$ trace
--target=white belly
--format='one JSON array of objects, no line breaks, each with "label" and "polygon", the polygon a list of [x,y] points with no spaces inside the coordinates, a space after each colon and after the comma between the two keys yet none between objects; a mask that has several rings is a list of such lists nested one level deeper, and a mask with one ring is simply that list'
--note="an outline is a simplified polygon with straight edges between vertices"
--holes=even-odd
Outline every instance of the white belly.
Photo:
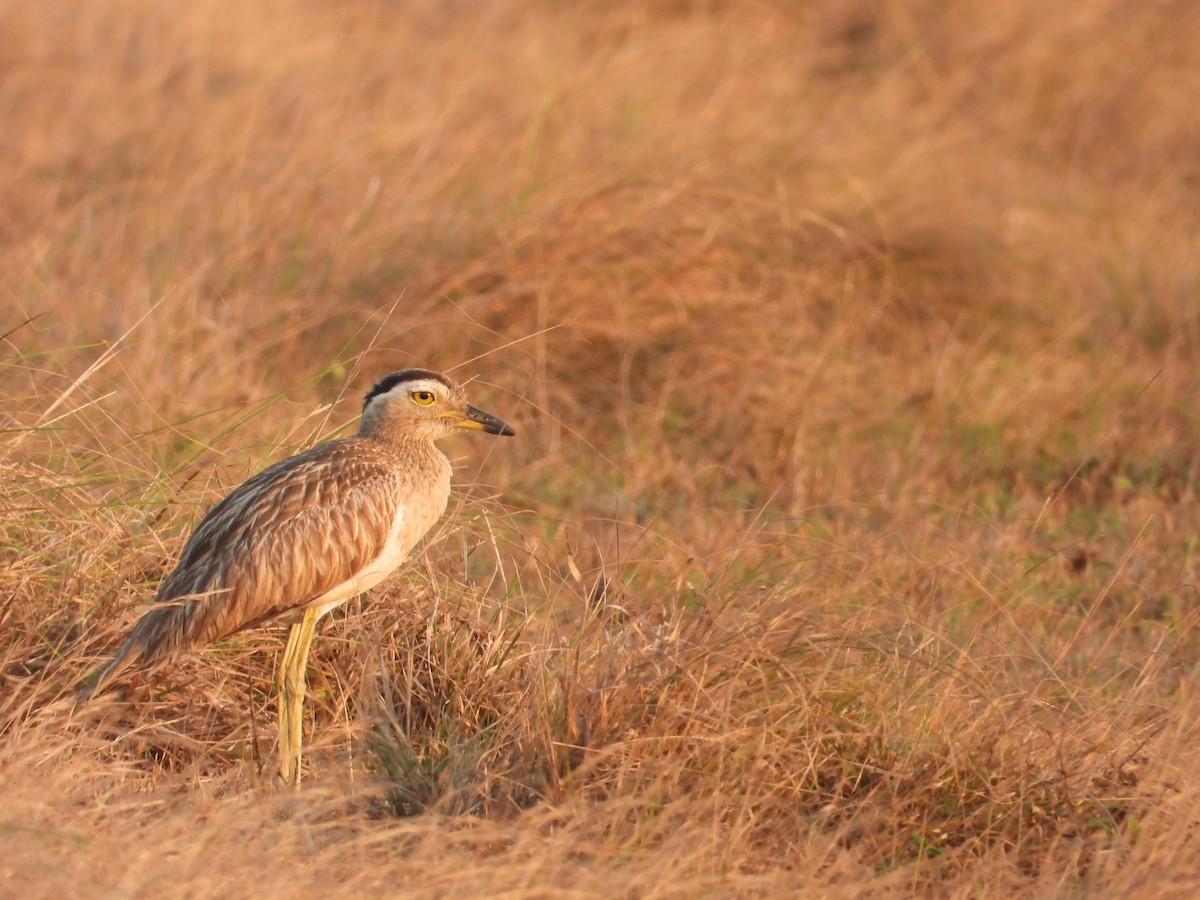
[{"label": "white belly", "polygon": [[403,538],[405,514],[401,509],[397,515],[383,550],[369,565],[353,577],[339,584],[309,604],[309,608],[317,608],[319,618],[349,599],[374,587],[386,578],[407,556],[411,548],[405,545]]},{"label": "white belly", "polygon": [[443,475],[445,499],[435,506],[423,508],[404,503],[400,503],[383,549],[375,559],[356,575],[333,588],[307,606],[318,610],[318,618],[355,596],[372,588],[381,582],[401,564],[414,546],[441,516],[444,512],[449,493],[450,467],[447,461]]}]

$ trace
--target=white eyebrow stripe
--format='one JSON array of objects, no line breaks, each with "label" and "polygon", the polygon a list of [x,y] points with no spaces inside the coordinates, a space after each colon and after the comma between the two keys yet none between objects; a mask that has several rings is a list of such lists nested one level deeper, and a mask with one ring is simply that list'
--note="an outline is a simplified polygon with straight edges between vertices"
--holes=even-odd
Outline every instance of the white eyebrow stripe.
[{"label": "white eyebrow stripe", "polygon": [[398,393],[408,394],[419,391],[429,391],[437,397],[445,397],[449,395],[449,390],[443,382],[433,379],[419,378],[399,382],[386,391],[372,396],[368,402],[372,404],[382,399],[394,396]]}]

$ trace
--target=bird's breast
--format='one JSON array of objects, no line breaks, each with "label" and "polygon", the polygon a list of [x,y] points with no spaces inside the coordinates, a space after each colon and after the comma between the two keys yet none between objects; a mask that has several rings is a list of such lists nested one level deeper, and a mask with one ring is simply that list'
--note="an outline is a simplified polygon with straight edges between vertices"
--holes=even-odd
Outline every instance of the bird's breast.
[{"label": "bird's breast", "polygon": [[314,605],[319,606],[323,614],[351,597],[368,590],[380,583],[398,567],[443,514],[447,506],[450,490],[450,466],[445,457],[438,453],[443,464],[435,466],[425,472],[425,478],[419,483],[402,483],[392,498],[392,521],[380,551],[363,569],[319,598]]}]

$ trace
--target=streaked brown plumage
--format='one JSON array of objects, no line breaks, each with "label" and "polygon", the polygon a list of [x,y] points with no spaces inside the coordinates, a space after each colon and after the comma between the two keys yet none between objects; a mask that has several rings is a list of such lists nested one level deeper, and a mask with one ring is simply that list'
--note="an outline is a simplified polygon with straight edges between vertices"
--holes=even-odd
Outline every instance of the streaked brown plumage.
[{"label": "streaked brown plumage", "polygon": [[239,486],[208,512],[186,543],[176,567],[161,585],[152,608],[141,618],[115,656],[80,693],[80,700],[96,694],[127,669],[142,669],[270,619],[283,617],[313,620],[345,600],[374,586],[396,567],[445,511],[450,491],[451,465],[433,442],[463,427],[506,435],[515,433],[505,423],[468,405],[461,387],[445,375],[411,368],[386,376],[365,396],[361,426],[356,436],[323,444],[272,465]]}]

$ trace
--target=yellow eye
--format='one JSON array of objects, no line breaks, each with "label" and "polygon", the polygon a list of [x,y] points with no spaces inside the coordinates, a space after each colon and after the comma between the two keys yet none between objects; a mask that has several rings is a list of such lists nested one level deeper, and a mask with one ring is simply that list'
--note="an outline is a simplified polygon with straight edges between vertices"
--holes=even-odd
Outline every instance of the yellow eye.
[{"label": "yellow eye", "polygon": [[433,392],[426,390],[418,390],[411,392],[411,396],[414,401],[421,405],[429,405],[434,402],[435,396]]}]

